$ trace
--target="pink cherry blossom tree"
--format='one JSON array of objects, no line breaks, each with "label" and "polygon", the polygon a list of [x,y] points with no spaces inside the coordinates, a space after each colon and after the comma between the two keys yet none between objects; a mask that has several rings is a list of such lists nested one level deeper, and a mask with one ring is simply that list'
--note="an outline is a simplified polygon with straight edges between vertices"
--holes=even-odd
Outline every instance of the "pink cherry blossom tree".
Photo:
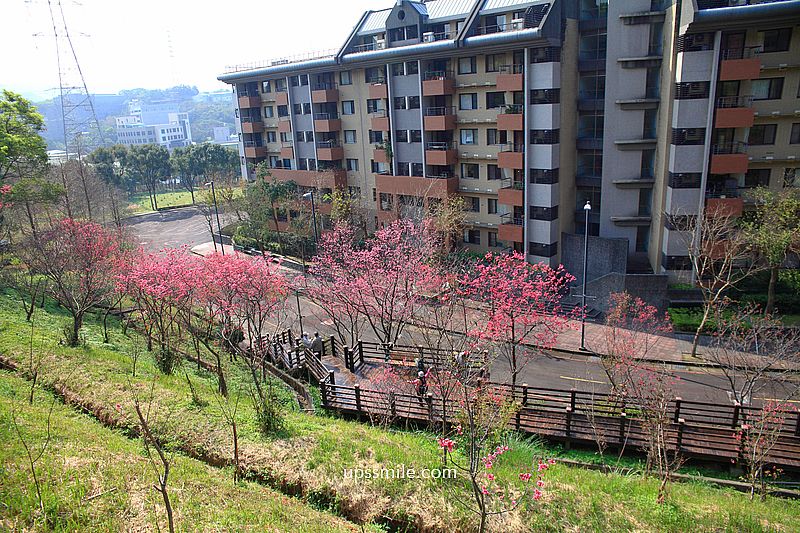
[{"label": "pink cherry blossom tree", "polygon": [[115,285],[115,271],[125,247],[124,240],[119,233],[107,229],[99,224],[71,219],[64,219],[45,231],[41,231],[27,241],[19,250],[22,259],[33,272],[46,278],[49,294],[72,316],[72,327],[64,333],[69,346],[76,346],[79,342],[79,335],[86,311],[104,301],[113,292]]},{"label": "pink cherry blossom tree", "polygon": [[516,385],[520,373],[528,363],[544,350],[554,347],[560,333],[569,327],[569,316],[562,310],[561,301],[574,277],[565,271],[562,266],[554,269],[543,263],[533,264],[527,262],[523,254],[515,252],[511,254],[497,254],[489,252],[462,281],[463,292],[478,303],[478,311],[470,321],[472,325],[468,333],[472,337],[489,344],[497,355],[506,361],[510,372],[512,385]]}]

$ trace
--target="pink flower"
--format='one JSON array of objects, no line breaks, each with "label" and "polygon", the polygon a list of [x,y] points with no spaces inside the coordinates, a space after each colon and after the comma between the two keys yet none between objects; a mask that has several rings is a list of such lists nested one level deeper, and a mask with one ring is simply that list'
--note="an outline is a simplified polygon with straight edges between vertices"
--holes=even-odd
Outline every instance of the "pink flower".
[{"label": "pink flower", "polygon": [[489,493],[488,489],[485,486],[481,488],[481,490],[482,494],[486,495],[490,494]]},{"label": "pink flower", "polygon": [[533,495],[533,499],[536,500],[540,500],[543,494],[539,489],[535,489]]},{"label": "pink flower", "polygon": [[491,473],[487,474],[487,479],[490,481],[494,481],[495,479],[495,475]]},{"label": "pink flower", "polygon": [[120,403],[118,403],[115,405],[115,409],[119,412],[121,413],[122,411],[122,407]]},{"label": "pink flower", "polygon": [[526,482],[530,480],[531,476],[531,474],[529,473],[520,473],[519,476],[522,481]]},{"label": "pink flower", "polygon": [[455,442],[452,440],[448,438],[439,438],[438,443],[440,447],[447,450],[447,451],[452,453],[453,450],[455,446]]},{"label": "pink flower", "polygon": [[485,464],[485,468],[487,469],[491,469],[493,465],[494,464],[490,461],[486,461]]},{"label": "pink flower", "polygon": [[542,479],[538,479],[536,485],[541,488],[542,487],[544,486],[544,482]]},{"label": "pink flower", "polygon": [[556,460],[551,458],[551,460],[550,458],[548,462],[551,466],[552,465],[556,464]]},{"label": "pink flower", "polygon": [[456,426],[456,431],[458,435],[463,435],[463,430],[461,425],[459,424],[460,425]]}]

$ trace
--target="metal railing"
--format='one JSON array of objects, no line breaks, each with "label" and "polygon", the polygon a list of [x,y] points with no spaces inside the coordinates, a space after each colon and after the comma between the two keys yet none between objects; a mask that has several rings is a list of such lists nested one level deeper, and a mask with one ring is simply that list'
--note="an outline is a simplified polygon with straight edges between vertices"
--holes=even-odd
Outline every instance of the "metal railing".
[{"label": "metal railing", "polygon": [[383,42],[374,42],[357,45],[353,48],[353,53],[358,53],[377,50],[386,49],[386,43],[382,41]]},{"label": "metal railing", "polygon": [[366,82],[369,84],[376,85],[385,84],[386,82],[386,77],[384,76],[372,76],[368,78],[367,77]]},{"label": "metal railing", "polygon": [[737,7],[741,6],[762,4],[780,2],[788,0],[699,0],[698,5],[699,9],[709,9],[729,7]]},{"label": "metal railing", "polygon": [[503,144],[500,150],[502,152],[510,152],[519,153],[524,152],[524,144]]},{"label": "metal railing", "polygon": [[312,90],[332,90],[337,88],[338,86],[336,82],[319,82],[321,83],[316,83],[312,88]]},{"label": "metal railing", "polygon": [[453,75],[452,71],[444,70],[438,70],[434,71],[426,71],[423,75],[423,81],[439,80],[452,79]]},{"label": "metal railing", "polygon": [[712,154],[741,154],[746,153],[749,144],[738,141],[732,142],[720,143],[712,145]]},{"label": "metal railing", "polygon": [[524,104],[503,104],[505,105],[499,106],[502,114],[522,114],[524,109]]},{"label": "metal railing", "polygon": [[706,190],[705,195],[706,198],[714,199],[715,198],[739,198],[739,188],[726,187],[718,188],[713,187]]},{"label": "metal railing", "polygon": [[426,142],[426,150],[437,151],[443,151],[448,150],[455,149],[455,144],[448,142]]},{"label": "metal railing", "polygon": [[437,106],[433,107],[427,107],[424,112],[425,116],[443,116],[454,115],[456,114],[454,106]]},{"label": "metal railing", "polygon": [[339,50],[338,48],[307,52],[290,56],[283,57],[233,65],[229,65],[225,67],[225,73],[233,73],[262,68],[298,62],[315,59],[319,59],[329,57],[334,57]]},{"label": "metal railing", "polygon": [[525,28],[525,24],[523,20],[522,20],[500,24],[487,25],[481,26],[476,29],[476,35],[488,35],[502,32],[523,30]]},{"label": "metal railing", "polygon": [[425,177],[432,179],[447,179],[454,178],[455,174],[451,172],[441,172],[438,174],[430,174],[430,173]]},{"label": "metal railing", "polygon": [[427,32],[423,34],[422,42],[433,42],[442,40],[446,40],[455,39],[457,32]]},{"label": "metal railing", "polygon": [[524,217],[520,216],[515,216],[511,213],[505,213],[500,215],[501,224],[508,224],[516,226],[522,226],[524,222]]},{"label": "metal railing", "polygon": [[329,120],[338,119],[339,117],[338,112],[326,112],[324,113],[314,113],[313,115],[313,119],[316,120]]},{"label": "metal railing", "polygon": [[250,141],[243,141],[245,147],[263,147],[263,143],[262,142],[249,140]]},{"label": "metal railing", "polygon": [[384,109],[378,109],[367,113],[373,118],[384,118],[388,116],[387,111]]},{"label": "metal railing", "polygon": [[501,188],[507,189],[524,190],[524,180],[515,179],[511,178],[503,178],[501,184]]},{"label": "metal railing", "polygon": [[505,74],[520,74],[524,73],[524,64],[513,64],[509,65],[503,65],[499,67],[499,72]]},{"label": "metal railing", "polygon": [[261,122],[262,118],[259,116],[242,116],[239,120],[243,123],[254,123]]},{"label": "metal railing", "polygon": [[742,96],[727,96],[718,98],[716,104],[716,108],[746,108],[751,107],[753,97],[750,95],[744,95]]},{"label": "metal railing", "polygon": [[324,140],[320,141],[316,141],[316,146],[319,148],[331,148],[340,147],[341,143],[337,140]]},{"label": "metal railing", "polygon": [[735,60],[753,58],[762,52],[762,46],[750,46],[748,47],[723,49],[721,52],[721,59],[726,60]]}]

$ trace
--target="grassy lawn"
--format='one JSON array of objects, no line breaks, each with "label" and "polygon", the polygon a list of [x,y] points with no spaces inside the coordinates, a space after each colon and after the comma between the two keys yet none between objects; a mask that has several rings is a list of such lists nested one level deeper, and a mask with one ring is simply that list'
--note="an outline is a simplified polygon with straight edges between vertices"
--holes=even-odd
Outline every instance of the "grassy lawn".
[{"label": "grassy lawn", "polygon": [[[472,517],[446,495],[466,496],[464,480],[368,479],[359,482],[343,476],[343,468],[382,468],[403,464],[408,468],[437,468],[441,456],[432,434],[422,431],[385,430],[331,416],[288,410],[284,433],[267,438],[258,433],[246,388],[246,376],[233,364],[226,362],[232,396],[242,392],[239,414],[240,452],[246,474],[352,519],[369,523],[393,519],[421,531],[471,530]],[[60,327],[68,318],[51,304],[34,319],[33,350],[46,354],[40,378],[44,386],[69,392],[69,397],[110,426],[120,429],[136,428],[132,399],[134,392],[143,397],[153,386],[156,432],[185,463],[195,465],[199,477],[206,467],[184,455],[219,463],[229,463],[233,454],[230,432],[214,394],[215,377],[188,362],[172,376],[161,375],[146,351],[140,358],[135,379],[131,374],[131,353],[145,344],[134,332],[127,338],[114,324],[110,344],[103,344],[100,328],[92,319],[85,322],[86,347],[69,348],[59,345]],[[747,495],[698,483],[674,483],[666,505],[656,505],[657,481],[637,475],[615,475],[557,465],[551,469],[544,499],[491,524],[493,531],[597,531],[620,530],[657,531],[714,530],[745,531],[800,531],[800,502],[777,499],[749,502]],[[21,451],[7,434],[1,441],[3,460],[0,483],[4,502],[12,496],[28,502],[0,508],[0,520],[28,520],[33,494]],[[0,354],[25,368],[31,343],[31,328],[11,294],[0,294]],[[217,470],[218,489],[209,488],[208,495],[220,494],[247,522],[255,491],[269,491],[253,485],[232,486],[229,469]],[[531,440],[521,442],[511,439],[508,444],[514,449],[496,466],[511,475],[527,469],[534,456],[547,456],[554,452]],[[125,500],[119,490],[98,505],[109,506],[97,516],[126,516],[131,505],[145,506],[153,513],[153,503]],[[134,456],[141,445],[116,433],[99,427],[99,423],[57,406],[65,421],[79,420],[97,434],[102,431],[129,443]],[[108,479],[104,487],[123,486],[134,474],[121,459],[119,469],[100,470]],[[115,452],[117,440],[89,438],[101,451],[85,455],[100,460]],[[203,504],[186,491],[179,512],[190,514]],[[201,408],[192,401],[187,376],[207,405]],[[313,530],[314,513],[304,506],[308,525],[289,528],[298,531]],[[6,435],[9,404],[5,391],[0,402]],[[221,508],[207,519],[224,525],[228,511]],[[68,484],[53,490],[78,501],[91,487],[69,497]],[[229,529],[206,522],[196,522],[188,520],[194,529]],[[93,475],[76,473],[73,482],[86,487]],[[45,460],[71,465],[60,450]],[[5,385],[12,390],[20,386],[18,382]],[[287,406],[291,404],[288,392],[284,391]],[[39,420],[44,407],[37,405]],[[3,383],[16,381],[5,375]],[[117,529],[111,521],[107,529]]]},{"label": "grassy lawn", "polygon": [[[169,207],[184,206],[192,205],[192,200],[191,195],[188,191],[182,190],[174,192],[163,192],[157,194],[157,202],[159,208]],[[138,193],[130,197],[130,202],[128,209],[128,214],[138,214],[152,212],[150,197],[145,193]],[[196,199],[199,192],[196,190]]]}]

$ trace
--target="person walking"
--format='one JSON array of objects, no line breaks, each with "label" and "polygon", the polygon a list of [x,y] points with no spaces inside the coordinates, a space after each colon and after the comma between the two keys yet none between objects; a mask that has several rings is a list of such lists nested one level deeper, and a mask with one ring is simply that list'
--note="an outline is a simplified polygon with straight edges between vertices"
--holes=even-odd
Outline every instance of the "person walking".
[{"label": "person walking", "polygon": [[323,346],[323,341],[321,337],[318,332],[315,332],[313,340],[311,341],[310,348],[312,352],[316,355],[319,360],[322,356]]}]

